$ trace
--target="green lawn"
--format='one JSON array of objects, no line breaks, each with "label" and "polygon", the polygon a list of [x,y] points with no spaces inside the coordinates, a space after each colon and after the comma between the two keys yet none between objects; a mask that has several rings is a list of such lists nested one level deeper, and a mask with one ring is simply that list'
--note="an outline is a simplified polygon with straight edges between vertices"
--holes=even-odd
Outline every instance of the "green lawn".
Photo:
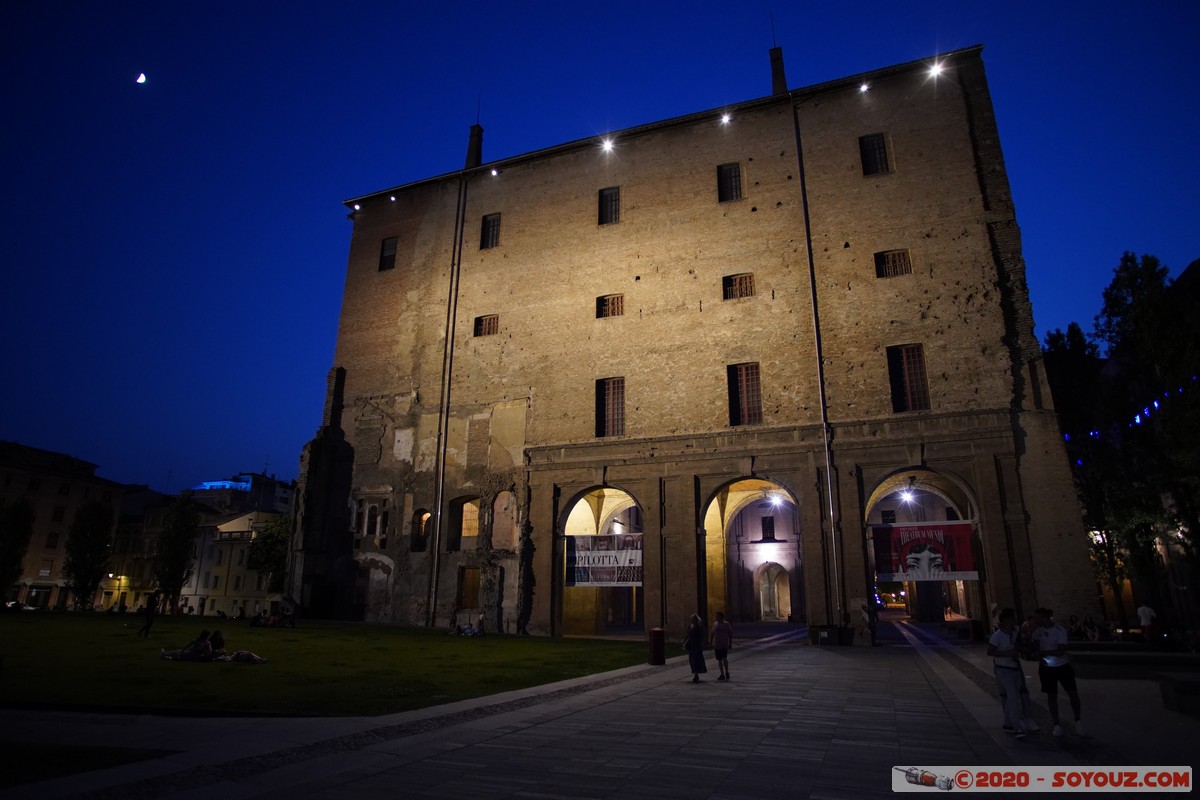
[{"label": "green lawn", "polygon": [[[295,629],[252,628],[244,621],[188,617],[159,617],[148,641],[135,635],[143,620],[85,612],[0,613],[0,705],[130,712],[312,715],[377,715],[426,707],[644,663],[649,649],[644,642],[504,636],[458,637],[439,631],[355,623],[299,620]],[[268,659],[266,664],[172,662],[159,659],[159,649],[181,647],[203,628],[223,630],[229,650],[249,650]]]}]

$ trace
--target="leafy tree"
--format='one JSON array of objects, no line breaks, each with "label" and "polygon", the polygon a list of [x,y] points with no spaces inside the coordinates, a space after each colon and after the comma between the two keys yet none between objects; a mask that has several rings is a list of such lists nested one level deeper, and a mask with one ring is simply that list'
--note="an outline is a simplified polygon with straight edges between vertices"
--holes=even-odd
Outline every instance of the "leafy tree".
[{"label": "leafy tree", "polygon": [[33,530],[34,514],[33,505],[25,498],[19,498],[9,503],[0,497],[0,587],[5,590],[18,580],[22,572],[22,563],[26,554]]},{"label": "leafy tree", "polygon": [[165,514],[163,530],[157,536],[154,570],[159,586],[168,602],[167,607],[172,609],[177,608],[181,589],[193,573],[195,541],[200,527],[200,512],[188,491],[177,497]]},{"label": "leafy tree", "polygon": [[[1154,546],[1163,533],[1183,530],[1182,542],[1195,570],[1197,563],[1197,509],[1200,505],[1200,394],[1194,380],[1199,365],[1200,327],[1193,309],[1197,301],[1194,286],[1177,286],[1168,279],[1168,270],[1153,256],[1124,253],[1104,294],[1091,342],[1075,324],[1046,336],[1045,361],[1089,530],[1093,531],[1092,552],[1098,578],[1119,596],[1124,579],[1134,577],[1151,593],[1159,591],[1160,565]],[[1125,608],[1117,608],[1121,623],[1126,623]],[[1101,343],[1107,357],[1099,357]]]},{"label": "leafy tree", "polygon": [[73,597],[76,608],[90,607],[107,568],[111,549],[114,526],[114,514],[111,506],[99,501],[92,501],[79,508],[68,530],[65,548],[65,557],[63,572]]},{"label": "leafy tree", "polygon": [[257,534],[250,544],[247,551],[247,567],[269,575],[268,591],[275,593],[283,592],[285,584],[287,556],[290,546],[292,519],[289,515],[275,520]]}]

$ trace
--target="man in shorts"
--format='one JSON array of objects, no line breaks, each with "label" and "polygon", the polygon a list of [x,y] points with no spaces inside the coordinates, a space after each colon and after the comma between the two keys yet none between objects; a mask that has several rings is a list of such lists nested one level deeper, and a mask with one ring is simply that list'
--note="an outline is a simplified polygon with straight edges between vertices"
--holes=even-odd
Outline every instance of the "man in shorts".
[{"label": "man in shorts", "polygon": [[711,628],[710,639],[714,648],[715,656],[720,672],[719,681],[730,681],[728,659],[728,652],[732,645],[733,633],[730,623],[726,620],[723,612],[716,612],[715,616],[716,620]]},{"label": "man in shorts", "polygon": [[1046,694],[1048,708],[1053,724],[1053,737],[1062,737],[1064,732],[1060,722],[1057,698],[1057,686],[1061,684],[1069,699],[1074,716],[1074,725],[1076,733],[1081,736],[1087,736],[1081,718],[1081,705],[1076,686],[1075,672],[1067,657],[1068,632],[1053,620],[1052,611],[1046,608],[1038,608],[1034,615],[1035,625],[1032,634],[1039,651],[1039,676],[1042,692]]}]

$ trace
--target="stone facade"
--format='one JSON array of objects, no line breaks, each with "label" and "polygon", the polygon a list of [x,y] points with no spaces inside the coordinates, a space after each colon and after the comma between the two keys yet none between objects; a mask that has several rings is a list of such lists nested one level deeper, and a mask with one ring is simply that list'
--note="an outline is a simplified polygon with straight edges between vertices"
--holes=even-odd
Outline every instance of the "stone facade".
[{"label": "stone facade", "polygon": [[[1036,342],[1017,225],[978,47],[803,89],[783,91],[782,58],[774,52],[774,95],[620,132],[575,142],[498,162],[479,163],[481,129],[474,129],[465,170],[348,201],[354,226],[334,365],[323,427],[305,452],[299,489],[292,594],[311,611],[406,624],[479,623],[492,630],[556,634],[665,626],[680,630],[691,613],[729,609],[734,619],[794,619],[815,625],[844,622],[875,592],[872,523],[971,520],[979,579],[909,587],[981,619],[994,604],[1094,614],[1096,604],[1083,529]],[[641,532],[645,575],[637,588],[581,588],[564,581],[564,536]]]}]

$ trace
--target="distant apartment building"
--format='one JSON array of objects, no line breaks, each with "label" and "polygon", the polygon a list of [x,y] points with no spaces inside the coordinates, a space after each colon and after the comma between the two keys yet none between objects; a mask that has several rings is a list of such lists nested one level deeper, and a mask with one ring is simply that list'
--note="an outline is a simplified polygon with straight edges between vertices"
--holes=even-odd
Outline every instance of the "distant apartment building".
[{"label": "distant apartment building", "polygon": [[[10,442],[0,442],[0,498],[7,503],[24,497],[34,505],[34,529],[18,581],[5,589],[5,601],[15,600],[38,609],[64,608],[75,604],[62,571],[69,528],[77,509],[93,499],[113,506],[115,525],[106,576],[86,605],[103,612],[138,612],[159,586],[154,567],[157,538],[165,525],[165,515],[176,498],[139,485],[124,485],[95,476],[97,465],[73,457]],[[294,484],[264,475],[246,472],[226,481],[209,481],[196,486],[192,492],[202,516],[194,547],[193,573],[180,594],[183,612],[237,615],[278,610],[280,599],[269,595],[268,575],[247,567],[247,548],[258,532],[289,513]]]},{"label": "distant apartment building", "polygon": [[62,572],[67,534],[76,513],[84,504],[98,501],[110,506],[115,520],[125,487],[121,484],[96,476],[97,465],[69,455],[36,448],[4,440],[0,445],[0,497],[6,503],[25,498],[35,507],[33,532],[21,568],[21,575],[13,585],[4,588],[5,600],[14,600],[39,609],[66,607],[74,602]]},{"label": "distant apartment building", "polygon": [[1092,615],[1098,610],[1083,526],[1036,339],[1020,237],[979,46],[802,88],[789,90],[779,50],[772,51],[771,95],[486,163],[480,126],[472,128],[465,169],[347,200],[353,225],[341,317],[322,426],[303,454],[291,567],[292,593],[309,612],[436,626],[482,621],[489,630],[554,634],[682,629],[690,613],[837,626],[857,617],[883,583],[903,590],[917,616],[940,618],[945,608],[986,621],[994,605]]}]

